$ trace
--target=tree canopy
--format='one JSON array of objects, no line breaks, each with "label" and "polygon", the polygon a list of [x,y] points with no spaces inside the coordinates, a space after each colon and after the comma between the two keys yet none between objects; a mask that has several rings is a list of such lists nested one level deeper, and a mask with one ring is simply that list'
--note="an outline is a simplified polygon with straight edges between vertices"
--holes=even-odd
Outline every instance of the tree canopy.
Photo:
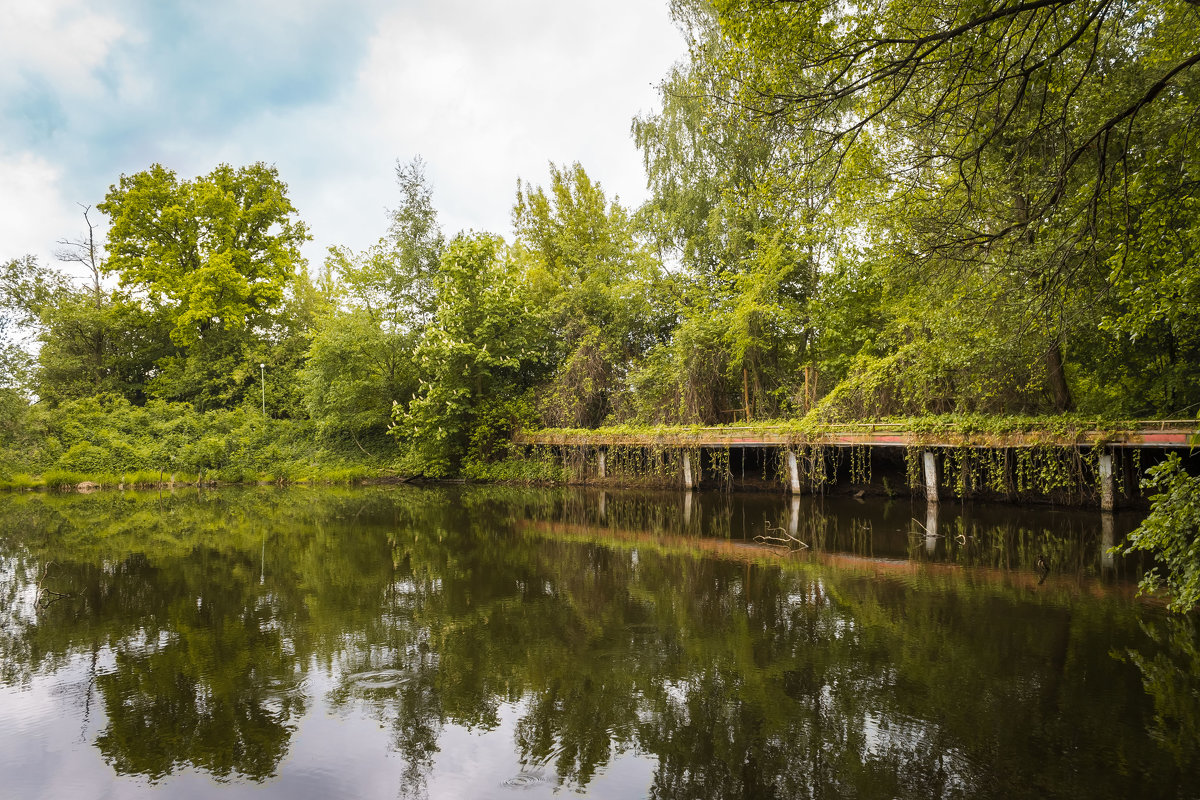
[{"label": "tree canopy", "polygon": [[[545,178],[521,176],[512,207],[512,233],[442,230],[426,165],[420,158],[396,163],[397,199],[368,248],[335,247],[311,273],[299,250],[309,235],[276,168],[260,163],[182,179],[163,164],[120,178],[97,207],[111,222],[102,248],[85,208],[89,236],[62,242],[93,277],[77,289],[28,259],[8,262],[0,287],[0,378],[16,395],[63,407],[93,397],[185,403],[203,412],[253,409],[312,425],[323,441],[417,474],[482,474],[509,455],[508,438],[517,427],[721,422],[799,418],[834,421],[936,413],[1039,414],[1073,411],[1109,417],[1192,416],[1200,407],[1200,96],[1195,3],[1188,0],[1006,0],[1002,2],[673,0],[670,7],[688,42],[688,55],[663,78],[659,106],[633,119],[631,134],[644,162],[649,197],[637,208],[622,203],[579,163],[551,165]],[[14,340],[18,329],[37,333],[39,348]]]}]

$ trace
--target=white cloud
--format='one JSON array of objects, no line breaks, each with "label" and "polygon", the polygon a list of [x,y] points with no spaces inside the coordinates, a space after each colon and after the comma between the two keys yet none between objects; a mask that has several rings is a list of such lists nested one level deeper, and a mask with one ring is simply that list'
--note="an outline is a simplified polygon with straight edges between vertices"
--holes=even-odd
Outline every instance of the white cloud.
[{"label": "white cloud", "polygon": [[[326,129],[328,116],[303,129],[342,150],[340,158],[358,174],[357,205],[328,197],[306,205],[320,212],[314,219],[319,237],[323,234],[319,220],[326,212],[340,242],[361,248],[384,230],[382,208],[395,200],[391,165],[419,153],[426,159],[446,231],[471,228],[507,233],[517,177],[539,184],[547,179],[547,163],[581,162],[591,176],[631,205],[645,198],[641,160],[629,136],[631,118],[657,104],[655,85],[684,51],[683,41],[670,21],[665,5],[649,7],[641,1],[572,3],[528,1],[514,4],[441,3],[434,14],[418,6],[383,17],[371,39],[355,86],[342,97],[334,114],[339,136]],[[316,183],[342,180],[328,175]]]},{"label": "white cloud", "polygon": [[81,96],[99,89],[95,70],[103,65],[115,46],[128,32],[120,21],[96,11],[80,0],[38,0],[34,2],[13,2],[4,8],[4,24],[0,28],[0,82],[8,86],[28,84],[33,81],[43,81],[59,92],[73,96]]},{"label": "white cloud", "polygon": [[[298,14],[281,0],[221,5],[213,11],[216,28],[198,32],[174,24],[179,14],[154,4],[128,0],[105,7],[108,17],[88,10],[77,0],[20,3],[23,16],[0,30],[0,44],[21,44],[26,73],[51,82],[43,104],[51,108],[98,80],[105,88],[94,103],[69,106],[57,118],[49,111],[39,119],[11,116],[0,128],[14,131],[8,147],[27,147],[29,155],[9,157],[3,168],[21,180],[0,182],[0,206],[10,211],[4,229],[41,254],[79,227],[77,201],[96,203],[122,172],[134,172],[158,160],[185,178],[204,173],[223,160],[238,165],[260,160],[277,165],[297,207],[317,238],[305,253],[318,262],[330,244],[366,247],[386,229],[384,209],[397,201],[392,166],[419,153],[425,158],[445,231],[473,228],[507,234],[517,177],[539,184],[547,180],[547,163],[581,162],[592,177],[631,206],[645,198],[641,160],[628,134],[632,115],[656,106],[655,85],[685,50],[665,5],[641,0],[518,0],[503,4],[447,0],[411,0],[400,6],[367,0],[346,6],[306,0]],[[249,51],[243,44],[209,54],[243,10],[255,31],[277,12],[299,32],[274,37]],[[240,71],[260,77],[248,83],[234,79]],[[10,253],[17,238],[0,242]]]},{"label": "white cloud", "polygon": [[8,157],[0,156],[0,207],[0,258],[6,260],[29,254],[44,256],[52,251],[57,240],[78,227],[80,210],[64,200],[60,189],[61,172],[54,164],[30,154],[22,154]]}]

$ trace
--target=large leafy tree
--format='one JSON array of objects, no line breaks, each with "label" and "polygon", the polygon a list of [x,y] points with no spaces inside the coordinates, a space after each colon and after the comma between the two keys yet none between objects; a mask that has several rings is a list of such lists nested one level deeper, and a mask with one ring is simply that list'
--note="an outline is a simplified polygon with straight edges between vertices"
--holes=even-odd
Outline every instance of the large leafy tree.
[{"label": "large leafy tree", "polygon": [[[1194,132],[1197,87],[1194,3],[1103,0],[974,3],[874,0],[862,3],[717,0],[713,5],[718,23],[705,34],[720,43],[710,61],[726,83],[711,92],[725,119],[775,127],[796,144],[788,168],[774,171],[773,186],[806,197],[815,177],[873,222],[860,228],[874,257],[891,273],[892,296],[921,311],[928,323],[898,338],[934,349],[954,334],[953,317],[965,310],[991,332],[974,354],[962,353],[970,384],[992,369],[999,355],[1042,389],[1018,403],[1067,410],[1112,367],[1133,356],[1143,369],[1120,370],[1163,414],[1197,399],[1186,391],[1195,347],[1179,315],[1195,283],[1188,208],[1195,198]],[[1183,226],[1182,236],[1155,237],[1154,227],[1168,218]],[[1094,394],[1083,405],[1112,407]],[[1158,286],[1153,298],[1137,287]],[[970,399],[955,389],[950,402]]]},{"label": "large leafy tree", "polygon": [[171,171],[157,164],[145,171],[121,177],[97,208],[111,217],[105,270],[119,275],[121,284],[149,307],[166,315],[175,352],[160,362],[161,373],[151,391],[159,396],[192,401],[204,407],[235,404],[259,372],[252,360],[262,354],[263,345],[276,344],[282,330],[280,314],[302,264],[299,247],[308,235],[275,168],[260,163],[240,168],[222,165],[207,175],[182,181]]},{"label": "large leafy tree", "polygon": [[820,262],[831,254],[830,189],[810,176],[792,176],[797,152],[807,140],[792,138],[793,130],[769,117],[734,113],[721,98],[736,92],[739,79],[724,67],[732,56],[707,3],[678,3],[673,7],[690,40],[690,61],[675,68],[662,86],[662,109],[634,120],[633,134],[643,154],[653,197],[642,210],[643,219],[655,235],[666,262],[678,267],[680,290],[675,299],[680,326],[674,341],[657,349],[638,377],[642,417],[715,422],[734,409],[757,417],[772,416],[795,407],[803,399],[804,367],[812,365],[812,347],[819,332],[808,307],[817,290]]},{"label": "large leafy tree", "polygon": [[514,425],[531,416],[525,394],[544,372],[544,322],[525,294],[526,278],[522,267],[499,238],[486,234],[465,234],[454,238],[440,260],[436,282],[436,315],[422,333],[415,353],[421,380],[420,389],[407,408],[397,406],[394,433],[404,447],[408,469],[433,477],[456,473],[465,459],[486,460],[501,454],[493,450],[511,434]]},{"label": "large leafy tree", "polygon": [[376,245],[357,253],[345,248],[333,248],[326,261],[326,273],[334,305],[315,322],[304,373],[308,410],[328,436],[347,435],[364,451],[363,439],[383,436],[391,419],[393,402],[405,406],[417,391],[417,372],[413,356],[417,341],[435,313],[436,275],[445,244],[422,161],[417,157],[406,164],[397,164],[396,175],[401,197],[400,205],[391,211],[389,231]]},{"label": "large leafy tree", "polygon": [[608,200],[601,186],[577,163],[566,169],[551,165],[550,186],[519,185],[513,216],[518,256],[527,263],[533,299],[543,310],[552,335],[547,343],[547,357],[555,371],[538,403],[541,417],[547,424],[586,427],[596,426],[628,405],[627,376],[630,365],[666,334],[665,286],[659,261],[639,238],[635,220],[617,200]]}]

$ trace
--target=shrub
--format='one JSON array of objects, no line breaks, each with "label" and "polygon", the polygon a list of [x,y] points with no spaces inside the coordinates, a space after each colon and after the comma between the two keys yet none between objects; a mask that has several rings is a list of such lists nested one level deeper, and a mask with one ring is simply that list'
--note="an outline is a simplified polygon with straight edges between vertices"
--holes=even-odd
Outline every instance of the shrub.
[{"label": "shrub", "polygon": [[1147,470],[1147,476],[1142,482],[1142,487],[1159,490],[1152,500],[1151,513],[1128,538],[1129,543],[1124,552],[1129,553],[1136,550],[1148,551],[1153,554],[1156,564],[1142,579],[1139,586],[1140,592],[1151,592],[1164,587],[1173,595],[1168,607],[1175,611],[1185,613],[1200,604],[1200,476],[1191,476],[1186,473],[1178,456],[1171,453],[1168,460]]}]

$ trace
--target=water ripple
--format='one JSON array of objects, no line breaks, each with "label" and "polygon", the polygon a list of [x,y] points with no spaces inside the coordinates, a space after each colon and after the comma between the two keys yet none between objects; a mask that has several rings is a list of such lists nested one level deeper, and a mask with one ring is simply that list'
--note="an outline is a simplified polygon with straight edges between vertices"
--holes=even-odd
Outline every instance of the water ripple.
[{"label": "water ripple", "polygon": [[374,690],[381,690],[398,688],[409,682],[410,676],[406,672],[396,669],[383,669],[378,670],[358,672],[347,676],[347,681],[351,687],[359,689]]},{"label": "water ripple", "polygon": [[515,789],[530,789],[546,783],[547,779],[541,775],[535,773],[521,772],[516,775],[502,782],[503,787]]}]

